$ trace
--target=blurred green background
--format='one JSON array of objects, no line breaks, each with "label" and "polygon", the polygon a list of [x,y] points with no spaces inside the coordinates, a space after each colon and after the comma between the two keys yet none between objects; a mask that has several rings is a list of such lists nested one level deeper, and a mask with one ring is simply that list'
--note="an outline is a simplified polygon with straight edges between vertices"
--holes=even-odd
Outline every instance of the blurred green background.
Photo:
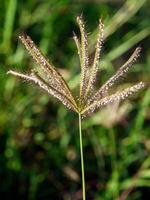
[{"label": "blurred green background", "polygon": [[[73,90],[78,89],[80,67],[76,48],[72,38],[74,30],[79,36],[79,31],[76,22],[76,16],[83,13],[89,34],[89,50],[92,59],[98,24],[98,18],[102,18],[105,25],[105,31],[106,41],[103,48],[103,55],[100,65],[100,72],[97,81],[98,86],[107,80],[126,60],[139,44],[142,48],[142,53],[140,58],[123,81],[118,83],[117,88],[121,84],[125,86],[142,80],[149,83],[150,79],[150,0],[144,0],[42,0],[0,0],[0,195],[1,199],[11,199],[46,200],[50,199],[57,200],[77,200],[82,199],[81,182],[79,141],[78,134],[78,116],[67,110],[58,102],[32,85],[10,76],[6,75],[7,70],[12,69],[27,73],[34,65],[33,61],[18,40],[18,35],[23,32],[28,33],[40,48],[51,60],[60,71]],[[131,99],[126,101],[119,105],[115,104],[109,106],[83,121],[83,129],[86,183],[87,200],[144,200],[150,198],[150,160],[149,156],[150,150],[150,89],[148,88]]]}]

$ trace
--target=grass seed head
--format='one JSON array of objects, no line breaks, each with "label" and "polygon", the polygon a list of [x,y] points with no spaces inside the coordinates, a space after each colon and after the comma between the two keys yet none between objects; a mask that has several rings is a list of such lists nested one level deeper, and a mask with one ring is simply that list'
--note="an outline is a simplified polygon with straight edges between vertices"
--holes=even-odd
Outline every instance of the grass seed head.
[{"label": "grass seed head", "polygon": [[61,75],[48,59],[45,58],[45,57],[38,48],[29,36],[25,34],[19,36],[19,38],[33,59],[38,65],[39,71],[32,70],[30,74],[23,74],[11,70],[7,73],[31,82],[37,85],[49,94],[53,96],[63,103],[66,107],[72,110],[77,113],[79,113],[84,117],[89,115],[96,110],[116,101],[120,101],[125,99],[129,97],[140,90],[144,88],[145,84],[141,82],[121,91],[118,91],[110,95],[106,92],[116,83],[116,81],[125,75],[140,55],[141,47],[136,48],[132,55],[130,57],[117,71],[114,75],[110,78],[96,91],[93,90],[96,77],[98,70],[99,60],[101,56],[101,50],[103,45],[104,39],[104,26],[101,20],[99,22],[99,30],[95,47],[95,54],[93,63],[90,69],[89,65],[88,44],[88,39],[87,34],[85,28],[85,24],[83,20],[82,16],[78,16],[77,21],[80,30],[81,36],[80,41],[77,37],[75,33],[73,37],[76,44],[79,56],[81,68],[80,93],[77,101],[73,96],[68,85]]}]

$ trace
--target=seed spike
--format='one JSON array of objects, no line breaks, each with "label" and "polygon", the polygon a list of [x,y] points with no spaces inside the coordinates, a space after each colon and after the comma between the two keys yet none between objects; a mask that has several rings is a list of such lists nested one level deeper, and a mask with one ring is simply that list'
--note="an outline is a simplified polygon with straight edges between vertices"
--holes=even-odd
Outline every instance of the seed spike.
[{"label": "seed spike", "polygon": [[123,90],[122,92],[116,92],[116,93],[111,95],[95,101],[87,107],[80,113],[84,116],[85,116],[89,115],[95,111],[96,109],[101,108],[107,105],[116,101],[120,101],[125,99],[137,92],[137,91],[142,89],[146,86],[145,85],[143,82],[139,82],[138,84],[133,85],[133,86]]},{"label": "seed spike", "polygon": [[45,85],[47,89],[48,94],[49,93],[61,101],[65,106],[74,111],[77,112],[77,108],[68,97],[68,96],[65,95],[61,92],[57,90],[58,89],[51,86],[44,80],[42,78],[38,73],[34,72],[33,73],[32,71],[31,76],[36,78],[39,82],[43,83],[43,85]]},{"label": "seed spike", "polygon": [[31,78],[29,75],[21,73],[11,70],[10,70],[6,73],[9,74],[10,74],[14,76],[19,77],[23,79],[28,81],[32,80],[32,76]]},{"label": "seed spike", "polygon": [[54,86],[56,86],[62,90],[63,90],[63,93],[70,97],[70,98],[74,105],[75,104],[77,103],[75,101],[68,86],[65,81],[61,75],[49,61],[49,60],[46,59],[40,51],[35,44],[28,35],[24,34],[22,35],[20,35],[19,38],[24,45],[25,47],[36,62],[41,68],[45,74],[45,75],[48,79],[49,82]]},{"label": "seed spike", "polygon": [[85,30],[85,24],[84,24],[82,16],[78,16],[77,18],[77,22],[79,26],[81,34],[81,76],[80,93],[80,99],[84,99],[85,97],[84,95],[86,91],[88,79],[88,72],[89,68],[88,70],[89,65],[88,50],[88,45],[87,34]]},{"label": "seed spike", "polygon": [[77,36],[73,31],[73,38],[75,42],[78,52],[79,57],[80,59],[80,63],[81,61],[81,45]]},{"label": "seed spike", "polygon": [[49,93],[49,94],[53,96],[63,103],[66,107],[76,112],[77,112],[77,110],[76,106],[72,104],[72,103],[69,99],[54,88],[49,86],[42,77],[39,76],[36,72],[32,70],[31,74],[25,74],[19,73],[15,71],[14,71],[11,70],[6,73],[9,74],[19,77],[28,81],[32,82],[37,85],[42,89]]},{"label": "seed spike", "polygon": [[99,31],[96,44],[95,49],[95,55],[94,59],[91,73],[87,89],[86,94],[87,95],[89,91],[89,90],[93,90],[93,86],[96,79],[96,76],[97,74],[99,61],[102,47],[103,46],[104,38],[104,23],[103,25],[101,18],[99,21]]},{"label": "seed spike", "polygon": [[90,100],[89,102],[93,102],[92,101],[97,99],[98,98],[102,97],[104,93],[106,93],[111,86],[114,85],[114,84],[119,78],[124,76],[129,70],[130,68],[134,63],[140,55],[141,49],[139,46],[138,48],[136,48],[132,55],[130,57],[124,65],[122,65],[115,74],[116,75],[114,75],[103,85],[101,87],[96,93]]}]

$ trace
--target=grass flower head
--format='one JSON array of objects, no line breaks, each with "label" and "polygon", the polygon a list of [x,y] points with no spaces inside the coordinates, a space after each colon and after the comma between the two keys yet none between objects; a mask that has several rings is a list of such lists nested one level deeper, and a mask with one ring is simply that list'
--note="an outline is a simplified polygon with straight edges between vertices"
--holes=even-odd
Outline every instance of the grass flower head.
[{"label": "grass flower head", "polygon": [[81,70],[80,91],[78,100],[74,98],[66,82],[61,75],[57,70],[50,62],[40,51],[32,40],[28,35],[22,35],[18,37],[34,60],[39,66],[40,70],[33,70],[28,74],[23,74],[12,70],[8,71],[8,73],[34,83],[47,92],[51,95],[55,97],[59,100],[68,108],[72,110],[77,113],[79,113],[84,117],[91,114],[94,111],[115,101],[120,101],[125,99],[144,87],[144,83],[142,82],[136,84],[122,91],[118,91],[114,94],[108,95],[108,90],[115,84],[117,80],[124,76],[129,70],[140,54],[141,48],[137,47],[131,56],[118,70],[113,76],[96,91],[94,89],[94,85],[99,66],[99,60],[101,56],[101,50],[103,45],[104,39],[104,26],[101,20],[99,22],[99,30],[95,47],[95,54],[92,66],[89,66],[88,44],[88,40],[87,35],[85,28],[85,24],[81,16],[77,16],[77,21],[80,30],[81,36],[80,40],[74,33],[73,37],[77,47],[80,61]]},{"label": "grass flower head", "polygon": [[89,63],[88,44],[88,39],[87,34],[85,28],[85,24],[82,18],[82,16],[78,16],[77,19],[81,35],[80,39],[74,34],[73,38],[76,44],[79,56],[81,69],[80,87],[80,91],[77,99],[73,97],[71,90],[62,76],[47,58],[43,55],[29,36],[24,34],[24,35],[19,36],[19,38],[35,62],[37,63],[38,67],[37,69],[33,69],[29,74],[24,74],[11,70],[7,73],[16,76],[31,82],[37,85],[44,90],[49,94],[55,97],[60,101],[68,108],[79,114],[79,127],[80,145],[81,165],[82,177],[83,199],[84,200],[86,199],[85,188],[84,164],[83,153],[82,135],[81,126],[81,117],[85,117],[89,115],[95,111],[107,105],[116,101],[120,101],[125,99],[142,89],[145,85],[142,81],[136,84],[121,91],[118,91],[112,94],[109,94],[109,89],[122,77],[126,74],[137,59],[139,57],[141,49],[140,47],[136,48],[132,55],[130,57],[117,71],[114,75],[110,78],[95,92],[94,87],[99,66],[99,60],[101,56],[101,52],[104,40],[104,26],[101,20],[99,20],[99,30],[95,47],[95,54],[92,65],[91,67]]}]

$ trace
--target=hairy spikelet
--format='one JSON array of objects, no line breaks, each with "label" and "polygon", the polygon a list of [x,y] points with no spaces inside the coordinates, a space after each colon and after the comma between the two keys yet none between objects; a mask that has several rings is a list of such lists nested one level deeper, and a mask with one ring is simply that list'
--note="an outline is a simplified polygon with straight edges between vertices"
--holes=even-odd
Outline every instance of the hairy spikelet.
[{"label": "hairy spikelet", "polygon": [[89,101],[90,102],[91,102],[97,99],[102,98],[103,94],[106,93],[111,86],[114,85],[114,84],[118,79],[122,77],[128,72],[130,68],[137,59],[139,57],[141,49],[139,46],[137,49],[136,47],[136,49],[131,56],[123,66],[122,64],[122,68],[121,66],[116,73],[103,85],[101,87],[96,93],[97,94],[93,95]]},{"label": "hairy spikelet", "polygon": [[101,20],[100,18],[99,23],[99,31],[95,49],[95,55],[92,68],[89,80],[87,89],[86,94],[87,95],[90,89],[91,93],[92,92],[94,83],[96,79],[96,77],[98,70],[98,66],[100,57],[101,51],[103,45],[104,37],[104,25]]},{"label": "hairy spikelet", "polygon": [[136,49],[128,60],[117,71],[105,84],[101,86],[99,90],[93,94],[94,83],[97,75],[99,60],[101,55],[101,51],[104,39],[104,26],[101,20],[99,22],[99,31],[96,44],[95,50],[95,54],[92,67],[90,71],[88,57],[88,47],[87,34],[85,30],[85,26],[83,20],[80,15],[77,20],[81,34],[81,42],[74,33],[73,37],[76,44],[80,60],[81,68],[81,73],[80,90],[79,99],[75,100],[67,84],[59,72],[55,68],[43,55],[28,35],[23,35],[19,36],[20,39],[29,53],[39,66],[38,71],[32,70],[30,74],[23,74],[11,70],[7,73],[31,82],[37,85],[49,94],[55,97],[60,101],[68,108],[72,110],[77,113],[79,113],[84,117],[89,115],[94,112],[94,111],[115,101],[120,101],[125,99],[129,97],[143,88],[145,84],[141,82],[121,91],[119,91],[109,96],[107,92],[117,81],[126,74],[137,59],[139,57],[141,49],[140,47],[136,48]]},{"label": "hairy spikelet", "polygon": [[83,100],[85,98],[85,94],[87,86],[88,78],[88,72],[89,68],[88,70],[89,65],[88,50],[88,43],[87,34],[85,30],[85,25],[83,21],[82,16],[78,16],[77,18],[77,22],[79,26],[81,34],[81,49],[80,47],[81,55],[81,77],[80,94],[80,100]]},{"label": "hairy spikelet", "polygon": [[133,86],[126,89],[121,92],[116,92],[116,93],[109,96],[103,98],[99,100],[95,100],[93,103],[88,106],[83,110],[82,111],[82,115],[85,116],[89,115],[95,111],[97,109],[107,105],[115,101],[120,101],[125,99],[137,92],[139,90],[143,88],[144,88],[145,84],[143,82],[139,82],[141,83],[136,84]]},{"label": "hairy spikelet", "polygon": [[73,34],[73,38],[75,42],[77,49],[80,61],[81,64],[82,55],[81,57],[81,46],[78,38],[76,34],[74,32]]},{"label": "hairy spikelet", "polygon": [[45,58],[37,47],[31,39],[30,37],[24,34],[24,35],[19,36],[19,38],[24,45],[25,47],[36,62],[41,68],[43,70],[44,74],[46,77],[50,85],[56,88],[58,88],[56,89],[64,94],[64,95],[69,96],[73,104],[77,104],[76,103],[69,89],[69,88],[65,82],[63,78],[51,63]]},{"label": "hairy spikelet", "polygon": [[36,73],[32,71],[31,74],[27,75],[29,74],[25,74],[19,73],[11,70],[6,73],[9,74],[10,74],[21,78],[27,81],[33,82],[33,83],[37,85],[42,89],[49,93],[49,94],[53,96],[59,100],[68,108],[76,112],[78,112],[77,109],[68,98],[68,97],[63,95],[62,93],[58,92],[55,88],[51,87]]}]

